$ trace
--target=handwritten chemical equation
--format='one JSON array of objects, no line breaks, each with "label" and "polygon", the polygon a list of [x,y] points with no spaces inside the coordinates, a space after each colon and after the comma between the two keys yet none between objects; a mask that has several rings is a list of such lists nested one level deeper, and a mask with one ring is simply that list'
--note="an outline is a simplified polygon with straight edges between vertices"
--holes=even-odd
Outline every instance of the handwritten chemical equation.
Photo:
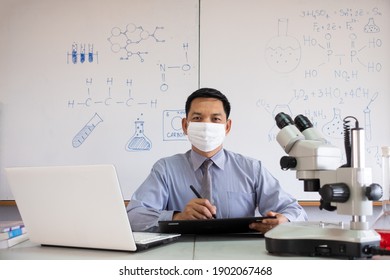
[{"label": "handwritten chemical equation", "polygon": [[371,9],[367,10],[360,8],[355,9],[351,8],[344,8],[330,12],[324,9],[309,9],[300,11],[300,17],[305,18],[309,18],[318,19],[322,18],[329,19],[333,17],[345,17],[358,18],[366,16],[380,16],[383,14],[382,13],[378,7],[374,7]]},{"label": "handwritten chemical equation", "polygon": [[346,99],[368,99],[377,93],[367,88],[359,86],[355,88],[344,88],[336,87],[328,86],[330,87],[318,88],[314,89],[296,88],[293,89],[293,94],[295,99],[300,100],[307,101],[311,98],[336,100],[338,104],[344,104]]},{"label": "handwritten chemical equation", "polygon": [[373,75],[382,72],[385,63],[378,57],[378,53],[384,48],[382,19],[384,15],[380,8],[374,7],[366,9],[360,8],[347,8],[349,7],[334,10],[320,9],[308,9],[299,11],[298,16],[306,22],[308,27],[301,36],[295,34],[294,37],[299,38],[302,48],[302,57],[306,56],[316,57],[307,64],[303,73],[304,79],[310,79],[323,78],[325,75],[329,78],[345,82],[358,81],[364,72]]}]

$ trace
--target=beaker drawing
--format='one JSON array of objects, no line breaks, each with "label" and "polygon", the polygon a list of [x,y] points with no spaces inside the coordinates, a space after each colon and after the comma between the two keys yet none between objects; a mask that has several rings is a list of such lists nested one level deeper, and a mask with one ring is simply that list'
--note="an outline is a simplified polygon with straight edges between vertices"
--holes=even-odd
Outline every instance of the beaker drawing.
[{"label": "beaker drawing", "polygon": [[126,145],[126,150],[129,151],[146,151],[150,150],[152,146],[152,142],[145,136],[144,131],[144,121],[137,119],[135,122],[135,131],[134,135],[130,138]]},{"label": "beaker drawing", "polygon": [[297,39],[288,35],[288,19],[278,19],[278,36],[274,37],[270,41],[267,45],[265,52],[265,57],[268,64],[271,69],[277,72],[284,73],[288,73],[296,69],[300,62],[301,56],[301,48],[299,43]]},{"label": "beaker drawing", "polygon": [[72,144],[74,148],[77,148],[82,145],[99,123],[100,123],[104,120],[96,113],[94,115],[88,122],[74,137],[72,141]]}]

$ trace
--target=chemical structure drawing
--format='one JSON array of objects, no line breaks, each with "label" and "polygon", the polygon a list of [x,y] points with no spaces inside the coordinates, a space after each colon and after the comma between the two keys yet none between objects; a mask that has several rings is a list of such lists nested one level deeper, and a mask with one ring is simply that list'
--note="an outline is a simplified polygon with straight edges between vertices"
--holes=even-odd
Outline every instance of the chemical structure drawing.
[{"label": "chemical structure drawing", "polygon": [[133,135],[129,140],[126,145],[125,149],[130,152],[145,151],[150,151],[152,147],[152,143],[145,134],[144,127],[144,121],[139,118],[136,118],[138,119],[134,122],[135,126],[135,131]]},{"label": "chemical structure drawing", "polygon": [[301,58],[301,47],[299,41],[295,38],[288,35],[288,19],[278,19],[278,35],[272,38],[268,43],[265,51],[265,55],[266,61],[269,67],[276,72],[281,73],[289,73],[295,70],[298,66],[300,62]]},{"label": "chemical structure drawing", "polygon": [[[382,71],[382,64],[378,61],[366,61],[362,57],[365,52],[381,48],[383,44],[381,37],[371,37],[367,42],[363,42],[353,30],[351,23],[347,22],[346,25],[348,26],[344,32],[342,32],[344,28],[340,25],[335,25],[329,26],[316,23],[313,24],[313,29],[318,33],[327,30],[322,36],[324,37],[318,39],[315,35],[303,35],[303,46],[307,48],[310,47],[319,47],[324,53],[322,61],[318,63],[318,67],[329,64],[332,64],[336,66],[356,65],[365,68],[369,72],[374,73]],[[368,23],[363,27],[363,33],[372,34],[380,33],[380,28],[374,23],[374,18],[370,18]],[[334,72],[335,77],[344,79],[347,81],[358,78],[358,70],[354,70],[349,73],[345,72]],[[345,33],[346,42],[344,44],[336,46],[340,40],[335,34],[337,31],[341,37]],[[355,18],[352,22],[358,22]],[[308,75],[311,77],[314,75]]]},{"label": "chemical structure drawing", "polygon": [[[295,99],[291,99],[288,103],[284,104],[278,104],[274,106],[273,106],[265,100],[264,99],[260,99],[256,101],[256,106],[263,109],[272,116],[273,120],[277,114],[281,112],[288,113],[291,117],[292,115],[292,111],[290,107],[290,103]],[[273,124],[268,133],[268,141],[271,142],[276,140],[276,134],[277,134],[279,130],[276,125],[274,121]]]},{"label": "chemical structure drawing", "polygon": [[[321,130],[325,137],[337,139],[342,139],[344,136],[344,124],[342,116],[342,108],[333,107],[332,115],[321,109],[309,108],[304,110],[304,112],[300,112],[309,118],[313,124],[313,126]],[[371,111],[370,106],[377,98],[380,92],[373,92],[371,95],[368,89],[358,94],[353,94],[351,98],[369,98],[368,103],[362,111],[364,114],[364,122],[365,136],[366,140],[370,142],[372,139],[372,134]],[[256,103],[256,107],[262,108],[274,118],[279,112],[285,112],[291,116],[295,115],[292,112],[291,105],[293,101],[301,100],[306,102],[308,98],[302,98],[296,95],[286,104],[276,104],[275,106],[263,99],[259,99]],[[269,142],[274,141],[276,138],[277,131],[275,124],[269,129],[268,138]],[[326,121],[321,127],[320,122]]]},{"label": "chemical structure drawing", "polygon": [[185,110],[164,110],[163,113],[163,141],[180,141],[187,140],[187,138],[182,129],[182,120],[185,116]]},{"label": "chemical structure drawing", "polygon": [[72,145],[75,149],[76,148],[80,147],[91,134],[94,130],[103,120],[99,115],[100,114],[95,113],[93,116],[83,127],[74,137],[72,141]]},{"label": "chemical structure drawing", "polygon": [[134,50],[135,46],[149,39],[153,39],[157,43],[163,43],[166,41],[158,38],[156,32],[165,28],[163,27],[156,26],[153,32],[146,31],[142,26],[138,26],[130,22],[123,31],[120,27],[114,27],[111,29],[111,33],[107,40],[108,40],[111,45],[111,51],[120,55],[120,60],[130,60],[134,56],[138,57],[140,62],[144,62],[144,56],[148,54],[148,51]]},{"label": "chemical structure drawing", "polygon": [[[68,101],[68,108],[72,108],[81,107],[88,108],[102,106],[108,107],[117,106],[124,106],[128,107],[139,106],[149,106],[149,108],[156,109],[158,104],[157,99],[141,100],[132,96],[133,88],[132,89],[133,80],[129,78],[121,81],[117,86],[120,90],[116,90],[113,76],[106,79],[106,97],[94,97],[100,94],[93,92],[92,87],[94,83],[93,78],[86,78],[85,82],[86,86],[87,93],[85,99],[80,100],[70,99]],[[112,93],[115,89],[115,94]]]},{"label": "chemical structure drawing", "polygon": [[71,63],[76,64],[80,63],[82,64],[86,62],[91,63],[95,61],[98,63],[98,52],[94,52],[94,45],[92,44],[88,44],[88,50],[87,52],[86,44],[78,44],[74,42],[72,45],[72,49],[71,52],[67,52],[67,64]]},{"label": "chemical structure drawing", "polygon": [[[334,108],[333,118],[322,126],[321,130],[325,136],[335,138],[342,138],[343,128],[343,122],[341,118],[341,114],[339,109]],[[257,107],[262,108],[274,118],[278,113],[283,112],[289,114],[293,119],[295,115],[291,107],[292,102],[296,100],[294,96],[288,103],[272,105],[263,99],[259,99],[256,103]],[[322,110],[308,109],[303,112],[299,114],[303,114],[309,118],[313,125],[315,127],[319,128],[319,120],[324,120],[327,118],[325,113]],[[268,133],[268,141],[271,142],[276,140],[276,136],[279,131],[274,122]]]},{"label": "chemical structure drawing", "polygon": [[161,76],[161,80],[160,91],[164,92],[168,91],[169,87],[167,80],[167,71],[172,69],[172,70],[176,69],[181,71],[185,73],[191,70],[191,65],[189,64],[188,53],[189,45],[188,43],[184,43],[183,42],[182,47],[184,54],[185,60],[184,64],[178,65],[180,64],[174,65],[159,64],[158,65],[160,69]]}]

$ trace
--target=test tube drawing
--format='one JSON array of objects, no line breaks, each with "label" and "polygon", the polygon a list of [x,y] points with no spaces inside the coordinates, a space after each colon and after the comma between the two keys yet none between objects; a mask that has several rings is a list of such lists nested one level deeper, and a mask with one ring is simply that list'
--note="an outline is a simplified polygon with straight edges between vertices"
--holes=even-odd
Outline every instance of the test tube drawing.
[{"label": "test tube drawing", "polygon": [[369,108],[372,102],[377,98],[378,94],[378,92],[376,92],[364,110],[363,109],[364,115],[364,123],[366,140],[369,141],[373,140],[372,139],[371,122],[371,109]]},{"label": "test tube drawing", "polygon": [[126,145],[126,150],[129,151],[146,151],[151,150],[152,144],[152,142],[148,139],[144,133],[144,121],[137,119],[135,122],[135,131],[134,135],[130,138]]},{"label": "test tube drawing", "polygon": [[87,52],[86,44],[78,44],[74,42],[72,45],[72,49],[71,53],[67,52],[67,64],[69,64],[69,58],[71,58],[71,62],[76,65],[79,61],[82,64],[88,61],[89,63],[93,63],[96,57],[96,63],[98,63],[98,52],[94,52],[94,45],[92,44],[88,44],[88,50]]},{"label": "test tube drawing", "polygon": [[74,43],[72,45],[72,60],[73,64],[77,64],[77,45],[78,44]]},{"label": "test tube drawing", "polygon": [[83,45],[82,43],[80,51],[80,62],[83,63],[85,62],[85,56],[86,58],[85,51],[85,44]]},{"label": "test tube drawing", "polygon": [[77,148],[83,144],[85,140],[89,137],[92,132],[96,127],[99,123],[100,123],[104,120],[96,113],[94,115],[88,122],[76,135],[73,139],[72,142],[73,147],[76,148]]}]

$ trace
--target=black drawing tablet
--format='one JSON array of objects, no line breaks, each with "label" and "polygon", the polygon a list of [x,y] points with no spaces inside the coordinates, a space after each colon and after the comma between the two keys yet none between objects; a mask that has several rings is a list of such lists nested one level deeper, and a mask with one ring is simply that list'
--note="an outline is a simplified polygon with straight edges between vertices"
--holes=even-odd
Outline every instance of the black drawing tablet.
[{"label": "black drawing tablet", "polygon": [[206,220],[180,220],[160,221],[159,226],[160,232],[167,233],[195,234],[207,234],[240,233],[255,232],[249,228],[249,224],[255,222],[260,222],[264,219],[271,219],[276,217],[241,217],[239,218],[208,219]]}]

